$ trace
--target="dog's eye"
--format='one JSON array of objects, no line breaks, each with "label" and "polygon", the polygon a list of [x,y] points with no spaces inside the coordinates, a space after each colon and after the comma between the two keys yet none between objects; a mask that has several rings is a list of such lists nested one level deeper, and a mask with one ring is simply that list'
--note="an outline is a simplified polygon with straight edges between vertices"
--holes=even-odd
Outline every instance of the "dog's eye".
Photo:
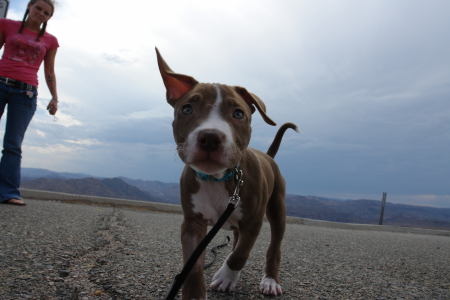
[{"label": "dog's eye", "polygon": [[238,119],[239,119],[239,120],[244,118],[244,112],[240,109],[236,109],[233,113],[233,118]]},{"label": "dog's eye", "polygon": [[181,111],[183,111],[181,112],[185,115],[189,115],[193,113],[193,109],[191,105],[189,104],[187,104],[183,106]]}]

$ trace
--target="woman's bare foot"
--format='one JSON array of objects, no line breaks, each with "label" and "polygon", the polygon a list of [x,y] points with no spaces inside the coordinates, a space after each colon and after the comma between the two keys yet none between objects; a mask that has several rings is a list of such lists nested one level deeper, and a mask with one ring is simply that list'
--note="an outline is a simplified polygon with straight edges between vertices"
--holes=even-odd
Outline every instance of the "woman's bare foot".
[{"label": "woman's bare foot", "polygon": [[22,206],[27,205],[20,199],[19,199],[14,198],[10,199],[1,203],[6,204]]}]

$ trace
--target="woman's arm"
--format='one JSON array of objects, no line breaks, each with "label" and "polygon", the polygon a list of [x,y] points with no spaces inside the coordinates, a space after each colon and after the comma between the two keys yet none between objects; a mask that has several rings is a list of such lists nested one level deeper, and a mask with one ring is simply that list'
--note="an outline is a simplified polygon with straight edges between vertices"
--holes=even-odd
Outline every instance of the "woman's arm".
[{"label": "woman's arm", "polygon": [[5,42],[5,37],[3,33],[1,31],[0,34],[0,50],[1,50]]},{"label": "woman's arm", "polygon": [[55,59],[57,50],[58,49],[54,49],[47,52],[44,61],[44,72],[47,85],[52,96],[52,98],[47,107],[47,108],[52,116],[57,112],[58,106],[58,99],[55,70],[54,72]]}]

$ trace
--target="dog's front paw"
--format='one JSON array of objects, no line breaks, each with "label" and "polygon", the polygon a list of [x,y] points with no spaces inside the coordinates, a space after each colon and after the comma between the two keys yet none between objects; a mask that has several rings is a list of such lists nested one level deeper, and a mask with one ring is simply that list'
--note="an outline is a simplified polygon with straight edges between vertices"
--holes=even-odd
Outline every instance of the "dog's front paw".
[{"label": "dog's front paw", "polygon": [[266,295],[276,296],[282,294],[281,286],[279,284],[278,285],[274,279],[264,276],[260,284],[260,292]]},{"label": "dog's front paw", "polygon": [[234,291],[234,289],[240,276],[240,271],[234,271],[230,269],[227,265],[225,261],[221,268],[219,270],[214,276],[212,280],[212,282],[210,286],[211,289],[216,290],[223,292],[229,292]]}]

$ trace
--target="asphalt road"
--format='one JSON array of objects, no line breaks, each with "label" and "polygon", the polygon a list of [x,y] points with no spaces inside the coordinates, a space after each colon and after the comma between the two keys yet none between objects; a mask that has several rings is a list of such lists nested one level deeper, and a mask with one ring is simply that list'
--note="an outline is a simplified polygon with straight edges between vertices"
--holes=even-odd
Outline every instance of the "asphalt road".
[{"label": "asphalt road", "polygon": [[[28,200],[25,207],[0,205],[0,299],[162,299],[171,285],[173,278],[182,268],[179,232],[182,216],[177,214],[50,201]],[[265,223],[235,291],[229,294],[207,291],[210,299],[450,299],[450,237],[433,235],[344,229],[288,224],[283,246],[281,276],[283,295],[278,297],[263,297],[257,289],[263,272],[265,251],[269,238],[269,226]],[[207,285],[230,250],[228,246],[221,249],[213,266],[205,272]],[[221,243],[229,232],[221,231],[211,246]],[[207,260],[212,258],[208,253]]]}]

